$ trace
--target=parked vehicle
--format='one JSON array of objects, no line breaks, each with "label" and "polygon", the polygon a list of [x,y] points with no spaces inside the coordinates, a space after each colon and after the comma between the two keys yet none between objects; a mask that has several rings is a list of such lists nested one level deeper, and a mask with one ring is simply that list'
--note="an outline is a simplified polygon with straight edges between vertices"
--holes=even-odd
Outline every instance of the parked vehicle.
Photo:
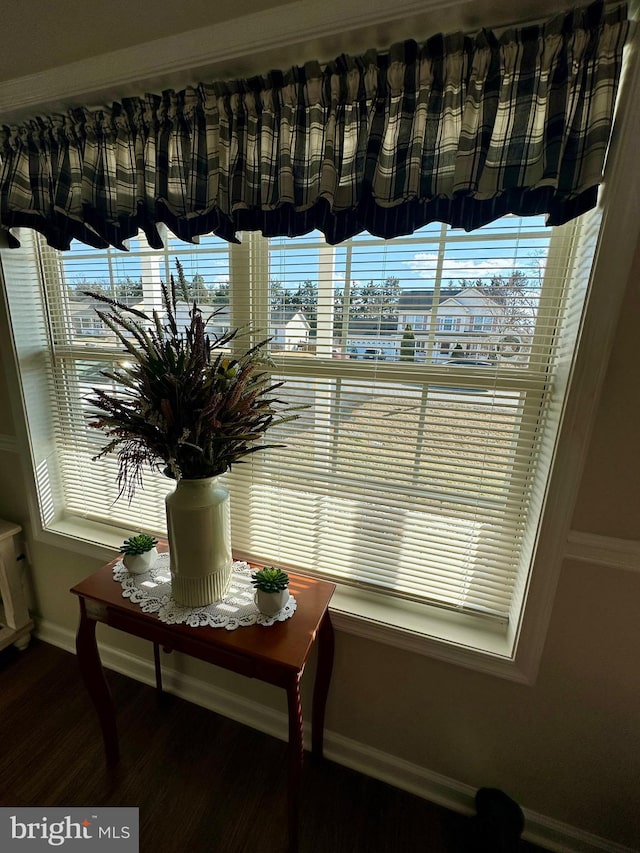
[{"label": "parked vehicle", "polygon": [[452,365],[491,367],[495,366],[491,362],[487,361],[483,361],[463,358],[459,359],[451,359],[445,362],[447,365]]},{"label": "parked vehicle", "polygon": [[[459,394],[484,394],[488,392],[488,388],[470,388],[462,386],[430,386],[439,391],[444,391]],[[474,367],[495,367],[491,362],[464,358],[459,359],[451,359],[445,362],[446,365],[465,367],[467,366]]]}]

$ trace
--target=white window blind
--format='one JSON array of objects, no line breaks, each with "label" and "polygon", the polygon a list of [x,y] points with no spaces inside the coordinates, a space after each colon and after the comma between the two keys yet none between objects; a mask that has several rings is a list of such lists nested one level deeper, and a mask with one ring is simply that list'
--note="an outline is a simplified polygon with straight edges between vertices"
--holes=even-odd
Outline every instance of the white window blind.
[{"label": "white window blind", "polygon": [[[233,542],[237,555],[321,575],[390,595],[490,618],[504,624],[517,618],[524,594],[598,233],[596,212],[560,229],[547,229],[540,218],[506,217],[470,235],[435,223],[408,237],[385,241],[362,235],[337,247],[326,246],[319,237],[265,239],[248,233],[239,247],[209,237],[192,247],[168,236],[166,250],[150,250],[142,239],[131,242],[129,254],[74,245],[69,253],[59,254],[32,238],[19,250],[3,251],[3,262],[22,375],[45,525],[76,516],[134,530],[164,531],[164,496],[174,485],[160,474],[148,476],[131,504],[118,496],[116,459],[91,460],[105,443],[103,434],[87,425],[90,388],[110,385],[99,370],[127,359],[107,329],[95,321],[94,302],[81,291],[95,289],[146,309],[161,308],[160,280],[167,281],[177,257],[183,265],[192,294],[208,316],[210,333],[250,324],[248,343],[269,336],[275,379],[286,381],[279,396],[306,406],[299,419],[269,431],[265,442],[286,445],[254,454],[224,477],[232,496]],[[36,392],[31,376],[41,376]]]}]

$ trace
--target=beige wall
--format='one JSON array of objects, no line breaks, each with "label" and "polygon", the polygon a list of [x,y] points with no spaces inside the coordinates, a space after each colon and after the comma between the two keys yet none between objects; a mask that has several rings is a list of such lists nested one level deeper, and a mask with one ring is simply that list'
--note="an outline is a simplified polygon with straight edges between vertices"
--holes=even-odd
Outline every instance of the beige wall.
[{"label": "beige wall", "polygon": [[587,464],[584,471],[573,523],[575,529],[619,538],[640,539],[640,354],[638,328],[640,313],[640,251],[637,251],[617,331],[615,345],[610,359],[607,379],[600,402]]},{"label": "beige wall", "polygon": [[[634,785],[640,765],[640,740],[636,732],[640,711],[640,670],[636,664],[640,640],[640,573],[568,561],[564,563],[538,679],[535,686],[523,686],[349,635],[338,633],[336,663],[327,718],[329,730],[472,786],[494,785],[507,791],[528,809],[634,848],[640,836],[640,818]],[[640,255],[639,251],[623,309],[579,495],[573,527],[582,531],[640,540],[638,424],[640,413],[637,319],[640,315]],[[49,623],[72,632],[76,624],[76,602],[67,589],[98,565],[79,554],[34,543],[32,549],[36,613]],[[17,454],[0,450],[0,515],[29,525],[22,469]],[[208,667],[206,677],[225,688],[284,710],[283,700],[277,691]],[[142,646],[104,628],[100,637],[134,653],[144,653]],[[0,380],[0,408],[4,433],[11,432],[5,379]],[[204,671],[195,663],[182,661],[179,668],[196,675]]]},{"label": "beige wall", "polygon": [[4,371],[0,371],[0,436],[7,435],[13,435],[15,431],[13,419],[9,401],[8,390]]}]

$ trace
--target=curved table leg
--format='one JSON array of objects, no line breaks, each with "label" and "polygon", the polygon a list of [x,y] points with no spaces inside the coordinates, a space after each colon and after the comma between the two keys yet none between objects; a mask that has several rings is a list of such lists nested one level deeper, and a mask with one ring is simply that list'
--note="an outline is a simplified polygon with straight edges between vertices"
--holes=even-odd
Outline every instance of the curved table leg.
[{"label": "curved table leg", "polygon": [[289,721],[289,747],[288,812],[289,836],[289,853],[296,853],[298,846],[298,822],[301,780],[304,757],[303,732],[303,722],[300,689],[300,683],[301,673],[298,673],[294,680],[287,688],[288,711]]},{"label": "curved table leg", "polygon": [[82,677],[91,699],[97,711],[102,731],[107,761],[109,765],[115,765],[119,760],[119,750],[115,710],[109,688],[105,678],[96,642],[96,621],[87,615],[85,600],[80,599],[81,616],[76,638],[77,657]]},{"label": "curved table leg", "polygon": [[323,744],[324,726],[326,705],[334,658],[334,635],[329,613],[327,609],[321,623],[318,633],[318,653],[316,673],[313,696],[312,715],[312,754],[315,761],[323,758]]}]

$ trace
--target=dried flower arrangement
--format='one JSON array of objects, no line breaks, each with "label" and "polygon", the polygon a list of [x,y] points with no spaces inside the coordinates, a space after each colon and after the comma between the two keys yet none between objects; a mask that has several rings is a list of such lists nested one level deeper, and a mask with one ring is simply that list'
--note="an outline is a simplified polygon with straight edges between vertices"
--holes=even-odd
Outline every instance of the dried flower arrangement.
[{"label": "dried flower arrangement", "polygon": [[172,275],[169,288],[161,284],[165,317],[161,318],[155,309],[151,315],[103,295],[91,292],[85,294],[109,306],[109,311],[96,310],[100,319],[116,336],[133,358],[133,365],[100,372],[122,388],[111,393],[95,387],[89,401],[99,412],[91,415],[90,426],[103,430],[111,438],[95,459],[117,452],[119,464],[118,483],[121,495],[126,492],[130,500],[142,481],[142,471],[146,465],[176,480],[182,478],[198,479],[221,475],[249,454],[279,445],[256,443],[271,426],[297,418],[298,414],[282,414],[285,408],[292,412],[296,409],[271,394],[284,383],[272,383],[268,364],[263,351],[269,339],[263,340],[240,355],[231,356],[230,346],[240,333],[237,329],[211,339],[206,330],[207,322],[195,301],[191,305],[188,324],[179,329],[177,322],[177,292],[190,305],[185,277],[180,262],[176,261],[178,284]]}]

